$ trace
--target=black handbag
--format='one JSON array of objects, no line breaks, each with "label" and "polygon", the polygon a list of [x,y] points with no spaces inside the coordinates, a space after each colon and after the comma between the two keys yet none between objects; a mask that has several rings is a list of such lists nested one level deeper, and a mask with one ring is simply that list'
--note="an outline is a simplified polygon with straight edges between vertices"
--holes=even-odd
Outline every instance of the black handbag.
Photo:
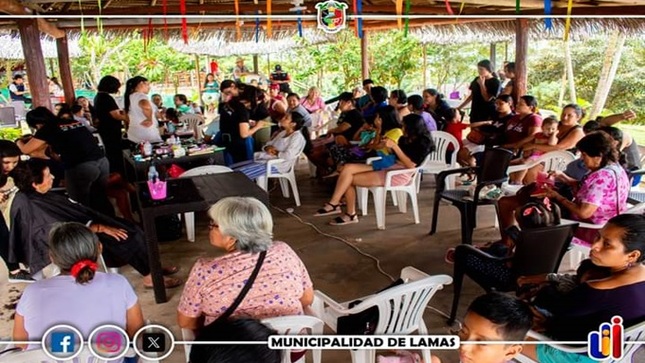
[{"label": "black handbag", "polygon": [[[337,335],[374,335],[379,319],[379,311],[378,306],[373,306],[361,312],[340,317],[337,320]],[[376,293],[377,294],[404,283],[403,279],[398,279],[390,285]],[[362,300],[357,300],[349,303],[348,308],[352,308],[362,302]]]}]

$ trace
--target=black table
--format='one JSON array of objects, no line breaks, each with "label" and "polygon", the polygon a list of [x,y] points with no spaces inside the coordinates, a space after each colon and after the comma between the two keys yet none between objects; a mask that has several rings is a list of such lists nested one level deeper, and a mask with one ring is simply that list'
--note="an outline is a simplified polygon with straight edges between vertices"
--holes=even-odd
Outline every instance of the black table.
[{"label": "black table", "polygon": [[[214,159],[214,165],[225,165],[224,158],[223,148],[221,149],[215,149],[215,151],[211,153],[192,155],[188,155],[177,158],[172,157],[160,158],[155,158],[154,162],[155,166],[176,164],[180,165],[198,161],[205,161],[210,159]],[[152,161],[135,161],[131,150],[123,150],[123,156],[126,163],[126,174],[128,169],[128,163],[134,171],[134,177],[125,179],[136,182],[146,180],[149,167],[152,165]]]},{"label": "black table", "polygon": [[199,176],[188,178],[172,179],[168,180],[167,189],[168,196],[165,200],[155,201],[150,198],[147,182],[137,182],[137,194],[141,208],[141,216],[149,253],[150,265],[156,303],[165,303],[167,299],[164,283],[155,223],[155,218],[160,216],[207,210],[213,204],[224,197],[237,196],[255,197],[269,207],[269,199],[268,194],[240,172],[223,173]]}]

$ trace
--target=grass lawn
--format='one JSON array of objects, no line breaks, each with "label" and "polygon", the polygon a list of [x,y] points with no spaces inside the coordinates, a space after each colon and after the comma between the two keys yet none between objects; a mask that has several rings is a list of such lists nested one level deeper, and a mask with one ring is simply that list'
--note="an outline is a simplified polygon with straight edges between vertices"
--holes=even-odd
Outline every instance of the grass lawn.
[{"label": "grass lawn", "polygon": [[625,131],[629,133],[637,142],[638,145],[645,146],[645,126],[639,125],[624,125],[620,124],[618,125],[617,125],[620,129]]}]

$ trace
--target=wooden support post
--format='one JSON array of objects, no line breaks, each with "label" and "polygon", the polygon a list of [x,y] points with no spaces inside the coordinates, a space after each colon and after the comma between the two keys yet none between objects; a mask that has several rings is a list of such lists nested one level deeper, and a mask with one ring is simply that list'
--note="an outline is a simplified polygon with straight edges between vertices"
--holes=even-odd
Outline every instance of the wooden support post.
[{"label": "wooden support post", "polygon": [[362,79],[369,79],[369,59],[367,33],[369,33],[365,30],[363,30],[363,35],[361,39],[361,63]]},{"label": "wooden support post", "polygon": [[195,54],[195,59],[196,75],[198,87],[199,99],[199,104],[203,106],[202,93],[202,87],[203,85],[201,79],[200,67],[199,56],[198,54]]},{"label": "wooden support post", "polygon": [[425,90],[427,87],[427,45],[425,42],[423,45],[423,89]]},{"label": "wooden support post", "polygon": [[493,70],[497,71],[496,60],[496,43],[491,43],[490,46],[490,62],[491,60]]},{"label": "wooden support post", "polygon": [[529,26],[528,19],[516,19],[516,43],[515,66],[515,74],[514,87],[518,90],[514,92],[520,97],[526,94],[527,90],[527,65],[528,43],[528,28]]},{"label": "wooden support post", "polygon": [[75,94],[69,55],[67,34],[63,37],[56,39],[58,57],[60,81],[61,81],[65,97],[65,102],[70,105],[72,105],[75,99]]},{"label": "wooden support post", "polygon": [[259,74],[258,60],[258,56],[259,55],[255,54],[253,56],[253,71],[255,74]]},{"label": "wooden support post", "polygon": [[32,108],[42,106],[51,109],[51,103],[49,95],[49,89],[47,81],[47,74],[40,38],[40,34],[37,19],[16,19],[19,30],[24,56],[26,63],[29,86],[29,90],[32,100]]}]

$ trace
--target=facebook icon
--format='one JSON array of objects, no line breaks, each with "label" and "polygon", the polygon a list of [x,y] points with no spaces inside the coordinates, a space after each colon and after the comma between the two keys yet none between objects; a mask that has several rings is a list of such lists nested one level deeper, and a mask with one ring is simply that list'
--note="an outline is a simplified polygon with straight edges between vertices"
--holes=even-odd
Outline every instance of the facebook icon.
[{"label": "facebook icon", "polygon": [[74,340],[74,333],[72,332],[62,331],[64,332],[53,332],[51,335],[51,353],[73,353],[75,349],[74,348],[75,343]]}]

